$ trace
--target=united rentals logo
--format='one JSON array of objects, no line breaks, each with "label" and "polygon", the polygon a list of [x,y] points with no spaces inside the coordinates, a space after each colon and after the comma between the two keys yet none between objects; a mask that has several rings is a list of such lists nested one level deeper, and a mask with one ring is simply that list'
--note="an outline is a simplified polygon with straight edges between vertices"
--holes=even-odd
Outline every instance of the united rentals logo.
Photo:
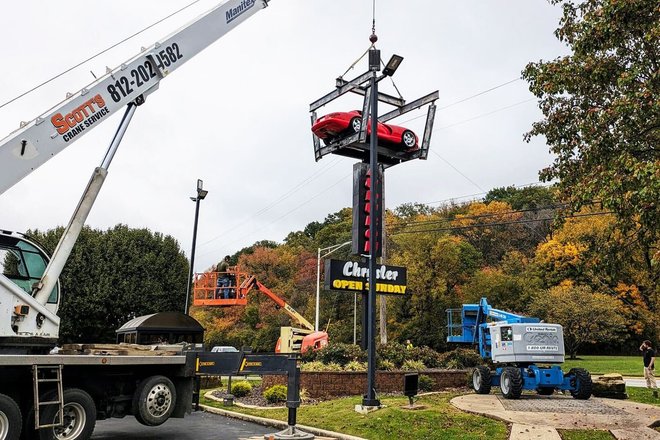
[{"label": "united rentals logo", "polygon": [[234,20],[251,8],[256,4],[256,0],[243,0],[237,7],[231,8],[226,11],[226,20],[227,24]]}]

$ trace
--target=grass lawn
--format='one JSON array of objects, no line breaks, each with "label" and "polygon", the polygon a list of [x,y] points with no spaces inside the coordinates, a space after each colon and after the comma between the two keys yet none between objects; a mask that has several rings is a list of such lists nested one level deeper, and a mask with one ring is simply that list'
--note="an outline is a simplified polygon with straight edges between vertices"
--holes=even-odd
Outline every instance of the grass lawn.
[{"label": "grass lawn", "polygon": [[[298,410],[297,421],[302,424],[358,436],[373,440],[384,439],[411,440],[426,439],[431,440],[435,439],[470,440],[474,439],[495,440],[506,440],[508,436],[508,428],[505,423],[479,416],[463,413],[449,404],[449,400],[459,394],[453,393],[442,393],[420,397],[416,404],[426,405],[428,409],[412,411],[402,409],[401,406],[407,405],[408,399],[404,397],[382,397],[381,401],[385,408],[367,415],[358,414],[354,410],[355,405],[361,403],[361,397],[351,397],[322,402],[315,405],[304,405]],[[287,420],[287,409],[262,410],[232,407],[232,411],[285,421]],[[221,403],[208,400],[202,397],[200,403],[225,409]]]},{"label": "grass lawn", "polygon": [[592,374],[599,375],[609,373],[618,373],[624,376],[643,376],[643,366],[641,356],[578,356],[577,360],[571,360],[567,357],[565,363],[561,364],[564,371],[568,371],[572,368],[585,368]]},{"label": "grass lawn", "polygon": [[[354,406],[361,403],[361,397],[341,398],[312,405],[303,405],[298,411],[297,422],[302,424],[358,436],[372,440],[387,439],[406,440],[429,439],[469,440],[473,439],[504,440],[508,439],[508,426],[504,423],[480,416],[464,413],[448,403],[454,397],[463,393],[452,392],[421,396],[417,403],[428,407],[424,410],[410,411],[400,408],[408,403],[408,398],[384,396],[381,400],[385,408],[367,415],[358,414],[354,410]],[[617,372],[626,376],[640,376],[641,357],[619,356],[583,356],[573,361],[569,360],[561,367],[566,371],[575,367],[585,368],[595,375]],[[573,430],[560,430],[561,440],[612,440],[613,436],[607,431]],[[285,421],[288,413],[286,409],[269,409],[265,410],[244,408],[232,406],[231,411]],[[653,398],[652,391],[645,388],[627,387],[630,401],[660,406],[660,399]],[[201,397],[200,403],[225,409],[221,402],[216,402]]]}]

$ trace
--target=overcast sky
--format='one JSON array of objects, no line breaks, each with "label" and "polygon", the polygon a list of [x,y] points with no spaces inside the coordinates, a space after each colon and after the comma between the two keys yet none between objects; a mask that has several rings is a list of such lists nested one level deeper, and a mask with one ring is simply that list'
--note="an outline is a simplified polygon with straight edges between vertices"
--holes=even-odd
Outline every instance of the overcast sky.
[{"label": "overcast sky", "polygon": [[[281,242],[287,233],[352,204],[351,171],[354,160],[330,155],[315,163],[310,125],[309,104],[332,90],[336,79],[368,49],[372,22],[372,0],[272,0],[269,5],[160,82],[160,87],[138,110],[110,168],[108,177],[87,224],[103,230],[121,223],[175,236],[188,256],[191,248],[196,180],[202,178],[209,193],[200,210],[195,270],[201,272],[224,256],[264,238]],[[439,89],[438,111],[428,161],[412,161],[389,169],[386,174],[386,200],[388,209],[410,201],[437,205],[449,199],[475,199],[494,187],[537,183],[539,170],[552,161],[542,138],[525,144],[522,134],[541,116],[536,103],[522,79],[455,106],[456,102],[517,78],[527,62],[555,58],[567,51],[553,36],[561,11],[544,0],[376,0],[376,34],[384,62],[395,52],[405,58],[393,81],[408,102]],[[65,2],[25,0],[4,3],[0,23],[3,45],[0,75],[0,105],[188,4],[189,0],[129,1],[69,0]],[[0,196],[0,228],[9,230],[46,229],[66,224],[94,168],[99,165],[119,121],[119,112]],[[105,72],[105,66],[115,67],[212,7],[217,1],[200,0],[184,11],[19,100],[0,109],[0,138],[62,100],[68,91],[75,92]],[[319,114],[361,107],[361,99],[355,95],[346,96],[319,110]],[[422,134],[424,119],[418,110],[391,121]],[[348,80],[368,70],[365,58],[344,76]],[[382,92],[397,94],[387,79],[379,85]],[[381,103],[380,112],[392,109]]]}]

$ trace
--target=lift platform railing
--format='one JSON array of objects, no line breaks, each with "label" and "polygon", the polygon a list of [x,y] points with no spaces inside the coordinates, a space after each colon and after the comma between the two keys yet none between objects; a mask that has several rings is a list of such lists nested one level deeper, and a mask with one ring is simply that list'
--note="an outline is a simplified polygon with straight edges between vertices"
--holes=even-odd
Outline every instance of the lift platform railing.
[{"label": "lift platform railing", "polygon": [[[193,304],[196,306],[222,306],[247,305],[247,293],[249,289],[249,285],[248,281],[250,277],[246,273],[240,272],[236,267],[230,267],[227,272],[210,272],[198,273],[194,275],[193,296]],[[218,281],[224,278],[226,282],[219,285]],[[229,298],[224,298],[226,293]]]}]

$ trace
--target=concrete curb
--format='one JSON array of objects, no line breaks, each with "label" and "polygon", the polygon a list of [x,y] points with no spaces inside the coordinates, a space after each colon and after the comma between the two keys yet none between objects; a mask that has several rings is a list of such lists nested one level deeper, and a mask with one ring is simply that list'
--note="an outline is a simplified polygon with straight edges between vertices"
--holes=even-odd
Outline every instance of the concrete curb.
[{"label": "concrete curb", "polygon": [[[230,411],[209,406],[200,404],[200,406],[203,410],[211,413],[234,418],[267,426],[271,426],[275,428],[283,430],[289,427],[286,422],[249,415]],[[313,427],[297,424],[296,427],[302,430],[315,435],[334,438],[341,440],[369,440],[363,438],[335,432]]]}]

